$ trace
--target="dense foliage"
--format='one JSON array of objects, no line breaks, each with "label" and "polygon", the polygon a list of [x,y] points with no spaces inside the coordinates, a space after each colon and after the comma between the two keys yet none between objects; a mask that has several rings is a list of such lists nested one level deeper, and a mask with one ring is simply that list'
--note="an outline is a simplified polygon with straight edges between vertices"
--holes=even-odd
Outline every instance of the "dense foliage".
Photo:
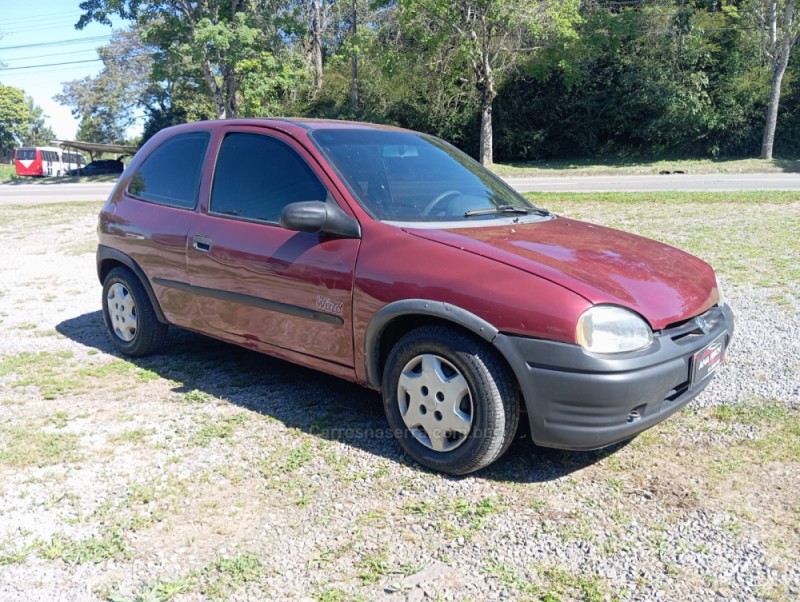
[{"label": "dense foliage", "polygon": [[[475,0],[225,0],[85,0],[81,5],[84,14],[78,26],[119,16],[134,22],[133,29],[117,36],[103,52],[106,69],[96,78],[66,83],[63,98],[83,119],[81,134],[108,141],[121,137],[137,108],[145,114],[145,139],[172,122],[220,117],[288,115],[347,118],[395,124],[437,134],[485,160],[514,161],[563,156],[670,154],[706,156],[759,154],[775,71],[775,48],[793,47],[798,25],[785,21],[794,0],[571,0],[567,1]],[[782,80],[775,147],[777,154],[799,154],[800,94],[795,82],[800,65],[792,56]],[[776,39],[769,43],[770,15],[776,20]],[[486,153],[487,116],[491,125]]]},{"label": "dense foliage", "polygon": [[21,145],[47,145],[54,136],[52,130],[46,125],[42,109],[37,105],[21,89],[0,84],[0,155],[9,155],[14,148]]}]

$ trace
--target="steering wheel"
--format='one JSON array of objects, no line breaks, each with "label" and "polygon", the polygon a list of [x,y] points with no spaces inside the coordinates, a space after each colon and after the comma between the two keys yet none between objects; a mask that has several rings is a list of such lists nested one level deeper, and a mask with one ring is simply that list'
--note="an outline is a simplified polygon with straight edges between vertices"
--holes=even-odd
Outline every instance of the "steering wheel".
[{"label": "steering wheel", "polygon": [[430,201],[426,205],[421,212],[421,216],[428,216],[438,204],[452,196],[456,196],[461,195],[460,191],[452,189],[441,193],[436,196]]}]

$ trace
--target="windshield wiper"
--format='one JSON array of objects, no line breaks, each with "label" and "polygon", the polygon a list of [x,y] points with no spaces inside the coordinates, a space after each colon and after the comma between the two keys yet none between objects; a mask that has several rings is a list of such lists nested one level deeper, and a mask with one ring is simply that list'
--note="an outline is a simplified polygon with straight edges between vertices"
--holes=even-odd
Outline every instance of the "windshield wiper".
[{"label": "windshield wiper", "polygon": [[536,209],[532,208],[510,205],[500,205],[490,208],[468,210],[464,213],[464,217],[480,216],[484,215],[501,214],[527,214]]}]

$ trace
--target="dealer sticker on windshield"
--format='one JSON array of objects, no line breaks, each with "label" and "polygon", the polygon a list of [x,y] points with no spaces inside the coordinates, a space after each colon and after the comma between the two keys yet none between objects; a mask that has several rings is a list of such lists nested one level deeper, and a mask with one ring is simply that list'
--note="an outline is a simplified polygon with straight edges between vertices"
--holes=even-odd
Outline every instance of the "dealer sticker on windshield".
[{"label": "dealer sticker on windshield", "polygon": [[724,357],[725,345],[725,334],[723,334],[708,345],[693,355],[692,364],[692,386],[709,377],[722,363]]}]

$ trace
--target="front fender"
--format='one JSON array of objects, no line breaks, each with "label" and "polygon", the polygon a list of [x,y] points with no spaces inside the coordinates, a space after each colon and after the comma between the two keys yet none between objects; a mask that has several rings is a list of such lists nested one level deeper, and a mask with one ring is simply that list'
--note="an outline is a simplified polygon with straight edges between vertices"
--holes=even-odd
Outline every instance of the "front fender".
[{"label": "front fender", "polygon": [[368,385],[376,389],[380,389],[381,373],[380,358],[381,338],[387,326],[395,320],[407,316],[421,316],[437,318],[462,327],[490,343],[493,342],[498,333],[497,328],[478,316],[464,309],[444,302],[421,299],[406,299],[389,303],[378,311],[372,318],[367,328],[365,338],[365,366]]}]

